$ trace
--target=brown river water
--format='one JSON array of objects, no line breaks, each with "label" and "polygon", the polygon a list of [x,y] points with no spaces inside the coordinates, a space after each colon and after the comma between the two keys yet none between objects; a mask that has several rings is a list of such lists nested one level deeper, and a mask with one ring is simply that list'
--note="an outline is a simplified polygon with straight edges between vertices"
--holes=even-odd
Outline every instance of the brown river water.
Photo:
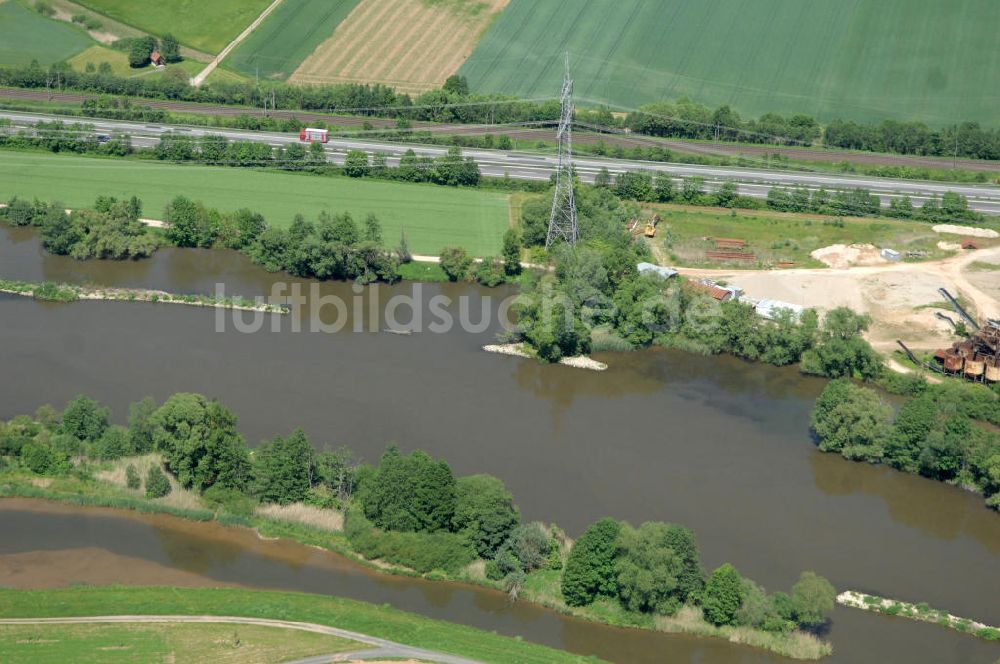
[{"label": "brown river water", "polygon": [[[819,453],[809,439],[808,416],[824,381],[803,378],[794,370],[658,350],[600,356],[612,369],[598,373],[486,354],[479,347],[494,340],[496,322],[479,332],[420,333],[404,336],[376,332],[294,333],[286,316],[279,331],[216,332],[217,311],[198,308],[116,302],[41,303],[0,294],[0,419],[32,411],[44,402],[60,406],[81,391],[108,404],[121,422],[129,402],[148,394],[160,401],[176,391],[196,391],[220,398],[240,416],[240,428],[251,444],[302,425],[318,446],[347,444],[371,462],[389,441],[447,458],[457,473],[490,472],[506,481],[527,518],[557,522],[573,536],[600,516],[680,522],[696,530],[708,569],[728,560],[770,590],[787,589],[805,568],[827,576],[836,585],[935,606],[989,623],[1000,624],[1000,516],[984,508],[981,497],[939,483]],[[329,553],[285,542],[263,542],[247,531],[166,518],[8,501],[0,504],[0,584],[22,587],[63,585],[74,581],[235,585],[329,593],[381,603],[620,662],[776,662],[782,658],[720,641],[616,629],[576,621],[480,588],[378,575]],[[288,276],[267,274],[236,253],[167,249],[146,262],[80,262],[42,254],[33,232],[0,227],[0,278],[64,281],[209,293],[223,280],[229,294],[257,295]],[[996,662],[1000,647],[930,625],[837,608],[827,637],[834,642],[833,662]],[[423,295],[468,296],[473,313],[482,310],[484,294],[497,299],[511,292],[448,284],[424,284]],[[380,297],[414,293],[414,284],[375,288]],[[321,292],[354,298],[350,284],[324,283]]]}]

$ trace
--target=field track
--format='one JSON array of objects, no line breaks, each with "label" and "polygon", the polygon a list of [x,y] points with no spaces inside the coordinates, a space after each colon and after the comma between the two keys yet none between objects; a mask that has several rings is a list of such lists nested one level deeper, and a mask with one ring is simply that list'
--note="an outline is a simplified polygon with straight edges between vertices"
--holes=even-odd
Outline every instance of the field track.
[{"label": "field track", "polygon": [[996,34],[1000,19],[1000,2],[991,0],[665,0],[512,0],[461,70],[475,91],[508,93],[530,98],[559,91],[564,51],[571,54],[578,102],[632,108],[647,103],[686,97],[713,107],[728,103],[745,117],[774,112],[785,114],[806,113],[825,123],[838,117],[863,121],[912,119],[938,126],[969,120],[996,127],[1000,100],[1000,44]]},{"label": "field track", "polygon": [[497,13],[507,5],[510,0],[471,0],[431,3],[424,0],[363,0],[326,40],[303,62],[290,79],[294,83],[325,83],[350,82],[381,83],[395,87],[403,92],[418,93],[440,86],[449,76],[457,72]]},{"label": "field track", "polygon": [[[739,145],[723,142],[700,142],[655,138],[633,135],[627,138],[583,132],[574,132],[574,142],[581,144],[592,144],[602,140],[609,146],[621,145],[626,148],[638,146],[662,146],[679,153],[693,154],[738,156],[742,154],[757,158],[777,154],[802,162],[834,163],[848,161],[854,163],[885,166],[903,166],[913,168],[948,169],[953,166],[953,160],[947,158],[884,154],[817,148],[792,148],[762,145]],[[533,144],[538,141],[555,142],[556,136],[552,129],[519,129],[511,130],[480,125],[445,125],[415,122],[414,129],[434,128],[437,135],[457,134],[466,135],[490,133],[507,135],[518,141],[526,141]],[[383,119],[286,110],[268,112],[275,118],[298,118],[307,122],[316,121],[351,129],[359,129],[366,120],[378,128],[394,127],[396,121]],[[253,110],[240,107],[144,99],[135,103],[174,112],[204,115],[236,116],[246,114]],[[76,104],[94,96],[76,93],[47,93],[36,90],[0,88],[0,101],[51,101]],[[1000,176],[1000,163],[980,160],[958,159],[958,167],[965,170],[989,172]]]}]

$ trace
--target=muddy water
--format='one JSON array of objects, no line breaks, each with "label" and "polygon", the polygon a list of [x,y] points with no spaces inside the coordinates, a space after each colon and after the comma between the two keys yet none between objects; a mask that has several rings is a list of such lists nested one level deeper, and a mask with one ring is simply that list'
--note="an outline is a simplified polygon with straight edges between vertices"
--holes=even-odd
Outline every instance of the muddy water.
[{"label": "muddy water", "polygon": [[[801,378],[794,369],[776,369],[733,360],[654,351],[607,357],[613,369],[599,374],[484,354],[478,348],[493,337],[495,322],[481,333],[392,335],[375,332],[315,334],[265,330],[254,334],[215,331],[215,311],[122,303],[41,304],[14,296],[0,298],[0,363],[6,378],[0,387],[0,417],[8,417],[85,392],[111,405],[118,420],[124,418],[128,402],[148,393],[159,400],[176,391],[198,391],[222,398],[240,417],[240,428],[252,443],[302,425],[318,444],[348,444],[373,461],[389,440],[446,457],[458,473],[489,472],[500,476],[513,491],[526,517],[555,521],[575,535],[594,519],[608,514],[635,522],[651,519],[682,522],[696,529],[707,567],[728,560],[770,589],[788,588],[802,569],[815,569],[837,585],[930,604],[992,623],[1000,623],[1000,517],[984,509],[981,498],[944,485],[818,453],[808,440],[808,410],[824,383]],[[263,273],[236,254],[187,250],[165,252],[140,263],[81,263],[41,254],[31,233],[0,229],[0,277],[94,282],[186,292],[211,292],[220,278],[231,293],[264,294],[280,276]],[[609,643],[630,655],[616,661],[658,660],[671,647],[678,661],[762,661],[757,654],[725,644],[698,645],[703,651],[676,650],[683,639],[568,625],[548,613],[519,624],[504,616],[530,608],[474,611],[479,591],[440,590],[449,600],[429,598],[429,589],[368,597],[354,586],[335,590],[313,578],[305,588],[323,588],[495,629],[589,653]],[[928,626],[838,610],[830,633],[841,661],[995,661],[1000,648]],[[185,566],[150,547],[128,552],[146,523],[115,518],[105,542],[88,539],[87,521],[68,517],[50,532],[60,544],[31,548],[32,535],[3,539],[6,552],[94,547],[184,570]],[[213,580],[293,588],[281,565],[249,551],[197,571]],[[483,292],[471,287],[424,285],[424,295],[470,296],[477,312]],[[349,285],[323,284],[323,293],[354,297]],[[377,289],[380,297],[413,292],[408,285]],[[183,550],[207,547],[191,532]],[[398,581],[366,580],[386,593]]]}]

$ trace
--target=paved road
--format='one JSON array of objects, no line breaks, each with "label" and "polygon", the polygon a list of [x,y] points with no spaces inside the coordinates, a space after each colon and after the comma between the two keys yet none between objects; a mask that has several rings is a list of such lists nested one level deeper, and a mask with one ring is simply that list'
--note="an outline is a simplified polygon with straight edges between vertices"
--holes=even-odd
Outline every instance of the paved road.
[{"label": "paved road", "polygon": [[[992,215],[1000,215],[1000,187],[988,185],[973,185],[769,170],[581,157],[573,161],[581,180],[591,182],[603,167],[615,174],[627,171],[649,171],[667,173],[676,178],[702,177],[710,191],[728,180],[736,181],[741,194],[764,199],[772,187],[803,187],[810,190],[866,188],[885,202],[908,194],[917,206],[950,190],[966,197],[971,208]],[[87,119],[97,132],[130,134],[136,146],[155,145],[164,133],[177,132],[196,137],[208,134],[222,135],[232,140],[248,140],[265,142],[273,146],[282,146],[298,142],[298,136],[282,133],[201,127],[182,127],[97,119]],[[532,180],[547,180],[556,169],[557,159],[553,156],[468,148],[464,154],[475,159],[484,175]],[[406,149],[412,149],[420,156],[441,156],[447,152],[445,147],[333,138],[326,146],[329,162],[342,164],[349,150],[360,149],[372,154],[378,152],[388,154],[388,164],[395,166]],[[47,114],[0,111],[0,118],[10,119],[15,127],[28,127],[38,122],[60,119],[79,123],[81,118],[62,118]]]},{"label": "paved road", "polygon": [[221,616],[124,615],[117,616],[64,617],[52,618],[0,619],[0,625],[90,624],[137,623],[207,623],[240,624],[304,631],[333,636],[368,644],[373,648],[346,653],[339,653],[300,660],[294,664],[323,664],[334,661],[349,661],[357,659],[412,659],[443,664],[480,664],[477,661],[405,645],[355,632],[316,624],[290,621]]}]

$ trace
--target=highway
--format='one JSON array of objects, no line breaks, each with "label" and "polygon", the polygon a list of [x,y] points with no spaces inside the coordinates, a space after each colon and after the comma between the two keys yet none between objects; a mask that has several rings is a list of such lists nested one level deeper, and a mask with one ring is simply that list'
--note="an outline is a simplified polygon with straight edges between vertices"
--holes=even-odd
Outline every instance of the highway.
[{"label": "highway", "polygon": [[[908,195],[916,206],[951,190],[968,198],[970,208],[991,215],[1000,215],[1000,187],[989,185],[944,183],[821,173],[710,166],[588,157],[574,158],[575,169],[582,181],[591,182],[603,167],[613,174],[629,171],[665,172],[676,178],[700,177],[704,179],[707,190],[714,190],[728,180],[736,181],[740,194],[764,199],[772,187],[803,187],[813,191],[822,188],[829,190],[863,188],[880,197],[885,204],[892,199]],[[176,132],[196,137],[212,134],[224,136],[231,140],[248,140],[265,142],[273,146],[283,146],[298,142],[298,136],[289,134],[209,127],[174,125],[157,125],[132,122],[7,111],[0,111],[0,118],[10,119],[14,129],[30,127],[39,122],[61,120],[70,123],[84,122],[93,126],[97,134],[129,134],[135,146],[145,147],[155,145],[164,133]],[[533,180],[547,180],[557,167],[556,156],[482,149],[464,149],[463,154],[476,160],[483,175]],[[325,147],[330,163],[342,164],[348,151],[359,149],[370,154],[381,153],[387,154],[389,165],[396,166],[401,156],[410,148],[419,156],[437,157],[447,153],[447,147],[353,139],[333,138]]]}]

